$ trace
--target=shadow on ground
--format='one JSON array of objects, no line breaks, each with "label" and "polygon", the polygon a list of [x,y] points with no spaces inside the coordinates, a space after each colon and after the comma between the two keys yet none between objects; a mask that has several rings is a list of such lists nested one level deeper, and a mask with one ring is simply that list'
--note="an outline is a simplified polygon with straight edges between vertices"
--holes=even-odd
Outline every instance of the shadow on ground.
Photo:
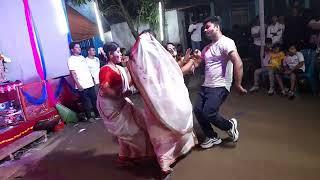
[{"label": "shadow on ground", "polygon": [[41,160],[35,168],[29,170],[29,172],[22,177],[16,177],[14,178],[29,179],[35,180],[36,179],[57,180],[57,179],[61,180],[66,179],[71,180],[76,178],[77,180],[84,179],[88,180],[89,179],[95,180],[104,179],[120,180],[129,179],[159,179],[160,177],[159,168],[156,163],[151,162],[146,164],[134,167],[128,168],[121,168],[117,167],[115,162],[114,162],[117,158],[117,154],[111,154],[95,155],[93,151],[88,151],[79,153],[71,152],[56,152],[52,153]]}]

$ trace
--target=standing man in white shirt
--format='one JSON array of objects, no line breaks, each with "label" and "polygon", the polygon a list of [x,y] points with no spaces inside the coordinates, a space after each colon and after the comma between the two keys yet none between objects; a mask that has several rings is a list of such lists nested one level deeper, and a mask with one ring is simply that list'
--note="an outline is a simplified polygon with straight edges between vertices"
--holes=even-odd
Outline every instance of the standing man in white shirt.
[{"label": "standing man in white shirt", "polygon": [[281,44],[282,44],[282,40],[284,29],[284,25],[283,25],[279,23],[278,22],[278,18],[277,16],[273,16],[272,19],[272,24],[268,26],[267,31],[267,38],[271,38],[272,39],[272,43],[273,45],[278,43]]},{"label": "standing man in white shirt", "polygon": [[261,46],[260,29],[260,24],[259,17],[256,17],[255,21],[252,27],[251,28],[251,35],[253,39],[253,48],[251,50],[251,55],[253,59],[255,67],[255,68],[259,68],[261,66],[260,53]]},{"label": "standing man in white shirt", "polygon": [[280,23],[280,29],[281,27],[283,33],[284,35],[285,27],[285,17],[283,16],[279,16],[278,21],[279,25]]},{"label": "standing man in white shirt", "polygon": [[190,33],[191,37],[191,45],[193,50],[199,49],[198,50],[201,48],[201,40],[202,42],[201,35],[201,29],[203,25],[202,23],[197,21],[193,16],[192,18],[192,24],[189,25],[188,32]]},{"label": "standing man in white shirt", "polygon": [[70,72],[71,76],[73,79],[80,96],[81,101],[85,110],[86,117],[90,122],[94,120],[95,117],[99,116],[98,109],[97,111],[96,104],[96,98],[97,100],[96,93],[94,87],[94,82],[87,64],[85,59],[81,54],[81,48],[79,43],[71,42],[69,45],[72,54],[69,58],[68,61],[68,65]]},{"label": "standing man in white shirt", "polygon": [[233,142],[237,141],[239,137],[239,133],[237,128],[238,124],[237,120],[233,118],[229,120],[227,120],[219,114],[219,109],[229,94],[233,76],[233,69],[234,71],[235,87],[240,93],[244,94],[248,92],[241,85],[243,73],[243,64],[233,40],[223,35],[220,28],[220,17],[212,17],[205,20],[203,24],[205,33],[212,42],[203,49],[202,53],[198,50],[196,56],[205,61],[205,80],[199,92],[199,98],[194,107],[194,113],[206,137],[200,146],[204,149],[209,148],[222,142],[217,133],[212,129],[211,124],[224,131],[227,131]]},{"label": "standing man in white shirt", "polygon": [[88,66],[90,72],[95,84],[95,88],[96,92],[97,92],[99,85],[99,79],[100,63],[99,59],[95,56],[96,54],[95,48],[91,46],[87,48],[88,55],[89,56],[85,59]]}]

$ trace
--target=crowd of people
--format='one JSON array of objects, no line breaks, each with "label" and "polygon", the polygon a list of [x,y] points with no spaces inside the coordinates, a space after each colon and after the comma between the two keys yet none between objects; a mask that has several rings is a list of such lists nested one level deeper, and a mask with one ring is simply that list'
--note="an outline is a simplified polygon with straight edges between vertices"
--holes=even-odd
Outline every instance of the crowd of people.
[{"label": "crowd of people", "polygon": [[[246,94],[247,90],[242,86],[243,64],[237,49],[235,41],[222,33],[220,17],[207,17],[202,23],[194,18],[188,29],[192,47],[183,52],[181,46],[169,42],[162,46],[156,39],[155,35],[149,32],[142,32],[129,53],[114,42],[107,43],[98,50],[99,59],[95,57],[96,53],[93,47],[88,47],[88,58],[81,56],[81,49],[79,43],[71,43],[70,48],[72,55],[68,61],[70,73],[79,92],[80,98],[84,107],[87,120],[92,121],[97,117],[101,117],[107,130],[113,135],[117,137],[120,148],[118,155],[117,166],[134,166],[147,161],[157,161],[163,174],[166,175],[172,173],[172,164],[180,157],[191,151],[198,141],[193,129],[193,112],[205,136],[204,140],[199,145],[200,149],[208,149],[223,142],[211,126],[213,125],[229,135],[231,142],[237,142],[239,138],[238,121],[234,118],[226,119],[219,112],[220,107],[228,96],[232,85],[241,94]],[[254,82],[249,92],[259,91],[261,75],[267,74],[269,81],[268,95],[275,95],[276,85],[278,84],[281,95],[294,99],[298,76],[306,72],[304,56],[299,50],[307,44],[315,49],[319,46],[319,38],[311,37],[309,43],[305,43],[305,38],[294,24],[300,22],[295,8],[293,8],[293,16],[288,18],[273,16],[272,22],[266,29],[266,37],[264,51],[260,55],[262,43],[260,36],[260,25],[258,17],[251,29],[253,44],[251,58],[255,62]],[[204,81],[199,91],[197,100],[192,106],[183,76],[188,76],[201,67],[200,63],[204,65]],[[134,89],[138,89],[143,102],[143,109],[137,107],[130,99]],[[313,19],[308,23],[309,28],[318,29],[317,21]],[[202,32],[211,42],[202,48]],[[287,89],[283,82],[284,77],[290,80],[290,85]]]},{"label": "crowd of people", "polygon": [[[113,135],[117,137],[120,148],[118,155],[117,166],[135,166],[148,161],[156,161],[164,175],[171,174],[172,166],[178,158],[188,153],[198,143],[198,139],[193,130],[193,114],[194,114],[205,136],[204,140],[199,144],[199,148],[206,149],[222,143],[222,138],[213,130],[212,125],[227,133],[234,144],[239,139],[238,122],[235,118],[227,119],[219,113],[219,109],[230,93],[231,85],[241,94],[246,94],[247,90],[242,85],[243,65],[234,40],[224,35],[221,28],[221,21],[220,17],[215,16],[207,18],[202,22],[193,17],[188,29],[192,45],[184,53],[181,46],[170,42],[164,45],[157,41],[155,35],[147,31],[142,32],[129,53],[114,42],[106,43],[103,47],[98,49],[99,58],[96,58],[95,47],[88,47],[88,57],[81,56],[81,49],[79,44],[74,42],[70,44],[71,56],[68,61],[69,70],[77,88],[85,111],[86,119],[91,122],[97,117],[101,117],[107,130]],[[316,50],[320,48],[319,20],[311,17],[307,24],[295,6],[290,17],[272,16],[270,25],[266,26],[265,43],[260,36],[261,26],[257,17],[251,28],[252,46],[250,56],[255,68],[253,85],[248,92],[254,92],[259,90],[261,85],[261,76],[266,75],[269,80],[269,86],[268,95],[274,95],[278,84],[280,95],[293,99],[295,95],[298,77],[306,72],[305,57],[299,50],[305,48]],[[201,67],[201,63],[204,67],[204,81],[199,90],[198,98],[192,106],[186,86],[187,82],[186,77]],[[143,109],[139,108],[129,99],[135,89],[139,90],[143,103]],[[203,45],[204,35],[211,42]],[[289,87],[283,82],[284,78],[290,80]]]},{"label": "crowd of people", "polygon": [[[303,74],[306,73],[305,58],[303,54],[299,50],[308,49],[318,52],[320,47],[319,38],[319,30],[317,18],[308,14],[308,10],[304,12],[296,6],[293,6],[291,15],[286,17],[282,16],[272,16],[270,24],[266,26],[266,33],[265,46],[263,54],[260,53],[262,42],[260,35],[261,28],[258,16],[251,28],[251,36],[253,40],[252,49],[250,55],[255,68],[254,75],[254,84],[250,90],[250,93],[259,90],[259,78],[263,75],[268,75],[269,79],[269,89],[268,94],[272,96],[275,92],[275,78],[280,91],[279,91],[282,96],[288,96],[289,99],[294,99],[297,87],[297,81],[299,77],[303,77]],[[286,79],[290,79],[290,88],[285,88],[283,81],[284,77]],[[313,78],[318,82],[316,73]],[[316,63],[316,61],[311,63]]]},{"label": "crowd of people", "polygon": [[[143,32],[131,50],[131,56],[123,56],[124,51],[114,42],[106,43],[100,51],[104,60],[107,60],[101,68],[99,61],[95,56],[95,51],[93,47],[88,47],[88,57],[84,58],[80,53],[81,49],[78,43],[70,43],[70,49],[72,54],[68,61],[70,73],[79,92],[88,120],[92,120],[96,117],[101,117],[106,127],[111,134],[117,137],[120,147],[117,164],[121,166],[137,165],[142,162],[156,159],[164,175],[170,174],[172,170],[172,164],[180,157],[188,153],[198,142],[193,130],[193,113],[194,113],[205,135],[204,141],[200,143],[200,148],[207,149],[222,142],[220,136],[212,129],[211,124],[228,133],[232,142],[237,142],[239,138],[238,123],[237,119],[225,119],[219,112],[219,108],[229,95],[233,79],[235,88],[242,94],[248,93],[241,85],[243,73],[243,65],[234,41],[221,33],[221,21],[219,17],[212,17],[206,19],[200,26],[204,26],[204,33],[212,42],[201,51],[199,45],[195,42],[192,49],[187,49],[185,54],[179,52],[173,43],[168,43],[163,47],[151,33]],[[205,65],[205,80],[200,90],[197,102],[192,106],[187,88],[184,82],[183,75],[192,74],[201,62]],[[132,93],[132,85],[137,88],[144,102],[144,109],[139,109],[129,98]]]}]

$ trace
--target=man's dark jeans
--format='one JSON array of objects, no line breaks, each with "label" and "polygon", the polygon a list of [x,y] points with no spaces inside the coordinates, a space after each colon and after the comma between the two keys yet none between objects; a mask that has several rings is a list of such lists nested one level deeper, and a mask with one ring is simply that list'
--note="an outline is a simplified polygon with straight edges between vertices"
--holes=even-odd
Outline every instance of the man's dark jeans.
[{"label": "man's dark jeans", "polygon": [[80,95],[80,99],[82,103],[85,110],[86,117],[89,118],[93,117],[91,113],[93,109],[93,111],[95,114],[95,116],[99,116],[99,113],[96,106],[97,97],[96,94],[95,88],[94,86],[89,88],[82,90],[84,91],[78,91]]},{"label": "man's dark jeans", "polygon": [[199,97],[194,107],[194,112],[197,119],[206,137],[212,138],[214,137],[218,137],[217,133],[215,132],[211,126],[211,124],[212,124],[222,130],[227,131],[231,129],[232,127],[232,123],[222,117],[219,113],[219,109],[221,105],[225,100],[229,94],[229,91],[224,87],[218,87],[214,88],[204,87],[202,86],[199,93]]}]

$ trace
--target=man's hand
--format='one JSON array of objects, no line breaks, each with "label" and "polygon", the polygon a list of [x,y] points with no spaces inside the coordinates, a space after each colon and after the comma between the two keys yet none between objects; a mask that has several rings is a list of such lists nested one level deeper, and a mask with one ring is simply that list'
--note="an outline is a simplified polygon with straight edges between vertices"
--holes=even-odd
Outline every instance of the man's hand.
[{"label": "man's hand", "polygon": [[185,55],[188,59],[189,58],[192,51],[191,48],[188,48],[186,51]]},{"label": "man's hand", "polygon": [[247,94],[247,90],[243,88],[241,84],[239,85],[237,85],[235,86],[238,92],[242,95],[243,95]]},{"label": "man's hand", "polygon": [[283,73],[287,74],[291,74],[293,72],[291,70],[287,70]]},{"label": "man's hand", "polygon": [[191,50],[189,47],[186,51],[185,56],[184,55],[183,59],[180,60],[184,62],[182,63],[186,63],[189,62],[190,58],[191,58],[190,53],[191,55]]},{"label": "man's hand", "polygon": [[201,59],[201,51],[197,49],[196,49],[193,54],[194,54],[194,57],[198,59]]},{"label": "man's hand", "polygon": [[127,56],[122,56],[122,61],[123,63],[127,63],[129,61],[129,57]]}]

